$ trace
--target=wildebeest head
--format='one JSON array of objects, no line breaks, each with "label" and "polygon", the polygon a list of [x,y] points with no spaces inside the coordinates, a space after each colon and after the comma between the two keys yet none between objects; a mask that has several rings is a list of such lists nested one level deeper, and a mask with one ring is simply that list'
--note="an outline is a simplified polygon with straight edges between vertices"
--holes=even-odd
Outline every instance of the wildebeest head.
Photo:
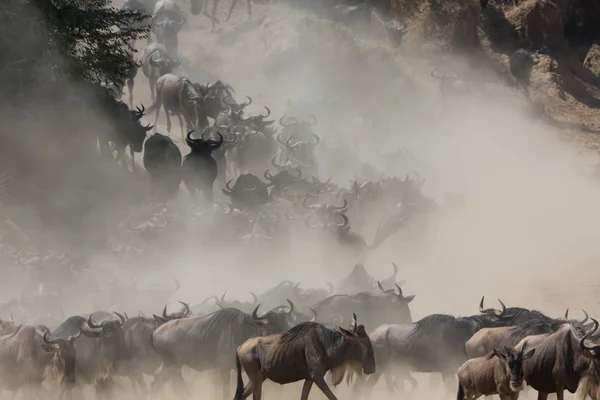
[{"label": "wildebeest head", "polygon": [[291,327],[288,321],[288,316],[294,313],[295,309],[294,303],[288,299],[289,309],[287,310],[282,310],[280,306],[277,307],[261,315],[258,315],[258,310],[261,304],[258,304],[252,313],[252,317],[255,323],[265,326],[272,333],[285,331]]},{"label": "wildebeest head", "polygon": [[493,354],[501,360],[506,373],[510,378],[510,388],[514,391],[519,391],[523,389],[523,362],[533,357],[536,349],[532,349],[526,353],[525,352],[527,341],[525,341],[519,351],[515,351],[505,346],[505,352],[502,352],[496,349],[493,350]]},{"label": "wildebeest head", "polygon": [[157,69],[159,77],[173,72],[174,69],[178,67],[181,63],[178,58],[172,58],[168,55],[157,52],[150,57],[149,62],[152,67]]},{"label": "wildebeest head", "polygon": [[246,174],[243,174],[238,177],[235,184],[231,186],[232,179],[226,183],[226,188],[222,190],[225,195],[231,197],[232,205],[236,208],[241,210],[249,207],[252,208],[256,206],[262,205],[267,203],[269,199],[268,190],[268,186],[271,186],[272,184],[267,185],[254,175],[250,173]]},{"label": "wildebeest head", "polygon": [[222,134],[218,132],[219,141],[212,140],[196,139],[191,138],[191,134],[194,132],[193,130],[187,133],[186,142],[190,148],[193,153],[204,155],[211,155],[213,151],[219,149],[224,142],[224,138]]},{"label": "wildebeest head", "polygon": [[211,85],[207,83],[207,85],[199,87],[204,96],[204,100],[207,116],[216,119],[221,112],[229,109],[229,106],[225,106],[224,99],[233,98],[233,89],[230,85],[226,84],[219,80]]},{"label": "wildebeest head", "polygon": [[483,295],[479,305],[479,310],[481,314],[484,314],[493,317],[502,318],[506,316],[507,318],[506,313],[506,307],[504,303],[499,299],[498,300],[501,305],[502,309],[500,310],[496,310],[492,308],[485,309],[484,306],[484,297]]},{"label": "wildebeest head", "polygon": [[219,300],[215,297],[214,297],[217,302],[217,305],[222,308],[235,308],[244,311],[248,310],[257,305],[258,299],[256,295],[252,292],[250,292],[254,302],[244,302],[235,300],[233,301],[227,301],[225,298],[227,291],[225,291]]},{"label": "wildebeest head", "polygon": [[80,329],[76,335],[70,335],[67,339],[59,338],[50,338],[50,330],[45,330],[43,337],[43,347],[45,351],[55,353],[54,363],[61,371],[63,385],[75,385],[75,369],[76,351],[73,343],[81,336],[82,330]]},{"label": "wildebeest head", "polygon": [[356,345],[351,347],[351,351],[354,359],[360,360],[363,370],[365,374],[373,374],[376,369],[375,359],[373,347],[370,339],[363,325],[358,325],[356,314],[353,314],[353,320],[349,331],[339,327],[340,331]]},{"label": "wildebeest head", "polygon": [[[299,169],[296,168],[292,169],[285,169],[274,175],[267,169],[264,174],[263,177],[274,185],[281,185],[288,186],[293,185],[297,182],[301,180],[302,173]],[[271,163],[273,163],[275,158],[274,156]]]},{"label": "wildebeest head", "polygon": [[0,318],[0,336],[6,335],[14,333],[17,329],[17,325],[15,323],[11,314],[9,320],[1,320]]},{"label": "wildebeest head", "polygon": [[580,346],[582,354],[589,362],[588,370],[585,375],[581,380],[577,391],[585,396],[586,395],[593,399],[599,399],[600,391],[600,345],[594,343],[591,347],[585,344],[585,342],[590,336],[594,334],[598,326],[597,320],[593,320],[595,328],[585,334],[580,340]]},{"label": "wildebeest head", "polygon": [[236,111],[232,110],[231,114],[232,122],[236,125],[242,125],[255,132],[262,133],[270,138],[273,135],[274,131],[270,126],[276,121],[272,120],[266,120],[271,114],[271,110],[265,106],[266,114],[262,114],[246,117],[248,118],[242,118],[243,111]]}]

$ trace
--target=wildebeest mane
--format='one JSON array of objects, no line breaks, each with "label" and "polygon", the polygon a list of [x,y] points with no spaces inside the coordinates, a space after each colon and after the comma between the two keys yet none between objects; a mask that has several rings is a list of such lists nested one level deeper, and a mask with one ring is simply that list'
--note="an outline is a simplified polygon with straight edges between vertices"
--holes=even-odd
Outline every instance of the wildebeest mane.
[{"label": "wildebeest mane", "polygon": [[328,348],[337,344],[343,339],[342,333],[336,330],[329,329],[318,323],[312,322],[303,322],[293,327],[281,335],[280,343],[291,344],[304,340],[311,331],[320,331],[324,346]]},{"label": "wildebeest mane", "polygon": [[509,330],[503,341],[505,345],[511,347],[519,343],[525,336],[544,334],[553,332],[553,326],[542,320],[531,320],[513,327]]},{"label": "wildebeest mane", "polygon": [[224,308],[217,311],[204,323],[198,327],[196,332],[190,332],[191,335],[195,335],[205,343],[219,343],[215,347],[222,351],[229,349],[233,351],[246,340],[252,337],[262,335],[265,329],[261,327],[257,326],[251,315],[249,315],[235,308]]}]

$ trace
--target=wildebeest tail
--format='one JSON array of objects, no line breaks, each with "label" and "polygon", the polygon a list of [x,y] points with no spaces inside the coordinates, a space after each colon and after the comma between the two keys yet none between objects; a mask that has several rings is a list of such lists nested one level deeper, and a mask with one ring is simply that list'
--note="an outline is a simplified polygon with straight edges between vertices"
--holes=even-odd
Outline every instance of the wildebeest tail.
[{"label": "wildebeest tail", "polygon": [[242,377],[242,370],[241,363],[239,357],[239,356],[236,351],[236,359],[237,381],[237,385],[234,400],[243,400],[244,384]]},{"label": "wildebeest tail", "polygon": [[464,388],[463,387],[459,381],[458,385],[457,398],[457,400],[464,400],[465,396]]}]

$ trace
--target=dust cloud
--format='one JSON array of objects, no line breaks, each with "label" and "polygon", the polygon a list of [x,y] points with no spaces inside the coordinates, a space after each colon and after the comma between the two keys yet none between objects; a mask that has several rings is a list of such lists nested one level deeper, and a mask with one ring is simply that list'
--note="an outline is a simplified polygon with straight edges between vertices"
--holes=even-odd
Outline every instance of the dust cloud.
[{"label": "dust cloud", "polygon": [[[238,100],[249,94],[254,100],[245,112],[256,115],[269,106],[276,121],[286,113],[288,100],[307,103],[306,119],[312,113],[319,119],[314,132],[322,138],[318,152],[319,177],[349,188],[351,181],[374,170],[392,177],[419,174],[427,179],[422,191],[441,204],[440,212],[419,218],[418,223],[393,235],[380,247],[368,253],[364,262],[374,277],[388,276],[393,261],[400,267],[399,278],[407,281],[403,288],[405,294],[417,294],[411,305],[413,321],[432,313],[474,315],[482,295],[491,307],[498,297],[509,306],[536,308],[558,317],[568,307],[597,313],[597,264],[600,259],[600,216],[595,212],[600,201],[600,185],[591,177],[591,169],[577,146],[561,140],[559,132],[525,113],[522,96],[485,71],[485,66],[470,65],[449,56],[434,59],[407,48],[391,49],[380,32],[356,33],[284,4],[255,5],[252,20],[247,21],[244,7],[237,8],[231,21],[222,24],[219,32],[210,33],[210,22],[206,17],[190,15],[188,2],[183,4],[189,22],[179,34],[180,69],[175,72],[201,83],[218,79],[234,86]],[[89,262],[124,283],[138,279],[141,286],[159,282],[168,285],[174,276],[181,282],[181,288],[170,300],[169,307],[175,307],[178,300],[194,303],[226,291],[229,298],[247,299],[248,291],[259,293],[285,279],[301,282],[302,287],[324,287],[347,276],[356,261],[342,253],[333,254],[311,231],[293,228],[289,251],[275,253],[270,247],[258,254],[242,249],[203,244],[196,235],[200,228],[191,220],[170,237],[168,251],[142,259],[135,270],[121,271],[112,255],[93,250]],[[442,101],[437,81],[429,76],[432,68],[458,73],[464,79],[473,79],[471,91]],[[88,313],[96,302],[89,282],[78,289],[61,305],[66,313]],[[96,198],[90,204],[104,204],[116,211],[115,225],[129,214],[114,202],[126,203],[140,194],[128,195],[129,174],[126,181],[114,184],[114,197]],[[135,82],[134,104],[152,104],[146,79],[140,72]],[[368,244],[384,216],[374,209],[363,233]],[[182,215],[188,213],[192,203],[183,189],[174,207]],[[187,150],[175,118],[171,136],[185,154]],[[84,116],[96,130],[102,127],[103,115]],[[412,157],[383,156],[408,148]],[[199,394],[209,385],[205,377],[195,382]],[[118,305],[135,314],[135,299]],[[163,112],[156,131],[167,134]],[[20,275],[7,293],[27,283]],[[285,391],[294,397],[301,387],[294,385]],[[120,179],[112,169],[102,177]],[[215,191],[219,203],[225,201],[218,186]],[[221,1],[219,12],[224,15],[228,2]],[[101,283],[104,272],[95,272],[95,279]],[[146,115],[143,122],[154,122],[154,115]],[[77,203],[78,197],[60,200]],[[349,395],[347,388],[341,388],[340,395]],[[21,208],[13,205],[11,213]]]}]

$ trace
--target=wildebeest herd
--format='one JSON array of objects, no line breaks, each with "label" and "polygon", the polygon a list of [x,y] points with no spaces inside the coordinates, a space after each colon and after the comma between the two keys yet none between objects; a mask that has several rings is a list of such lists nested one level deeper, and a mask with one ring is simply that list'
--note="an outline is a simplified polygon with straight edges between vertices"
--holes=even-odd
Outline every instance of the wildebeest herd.
[{"label": "wildebeest herd", "polygon": [[[126,0],[123,7],[149,13],[155,41],[149,40],[125,84],[129,93],[129,106],[119,100],[123,88],[114,88],[98,94],[115,129],[97,136],[101,153],[137,172],[135,153],[143,153],[142,162],[150,181],[151,217],[140,224],[132,222],[133,215],[120,225],[106,245],[124,267],[138,263],[135,254],[157,255],[173,227],[190,216],[176,213],[168,204],[178,197],[182,182],[193,200],[192,218],[205,228],[203,239],[284,252],[289,244],[291,226],[314,230],[329,243],[332,255],[347,254],[355,266],[347,278],[326,288],[302,289],[299,283],[284,281],[262,294],[251,293],[252,302],[227,299],[227,293],[190,305],[183,303],[179,312],[158,311],[179,289],[144,288],[115,282],[95,287],[99,305],[90,313],[66,317],[59,307],[62,287],[90,269],[85,258],[15,246],[0,239],[0,248],[14,263],[29,267],[39,285],[32,291],[23,290],[21,299],[0,305],[0,312],[11,317],[0,321],[0,390],[41,398],[49,394],[80,399],[85,385],[94,385],[97,397],[108,398],[128,387],[116,383],[127,377],[134,392],[160,394],[168,384],[181,398],[190,395],[189,385],[182,376],[183,366],[198,372],[216,371],[221,379],[223,399],[231,398],[231,372],[237,373],[234,399],[261,398],[264,380],[282,384],[304,380],[301,397],[306,400],[314,383],[330,400],[336,398],[328,384],[339,385],[346,377],[356,396],[366,396],[383,375],[390,391],[404,390],[404,384],[418,385],[411,373],[439,373],[455,391],[458,377],[458,400],[494,394],[515,400],[526,383],[538,392],[540,400],[555,392],[560,400],[565,390],[598,399],[600,378],[598,324],[594,319],[551,318],[538,311],[517,307],[485,308],[482,297],[478,314],[466,317],[434,314],[413,322],[409,306],[416,296],[405,295],[397,278],[398,268],[388,279],[372,279],[362,264],[366,255],[398,231],[423,222],[419,217],[440,211],[437,201],[420,191],[426,180],[416,173],[402,177],[356,178],[347,189],[322,176],[315,154],[323,142],[316,132],[318,117],[302,118],[301,105],[289,103],[287,114],[271,120],[271,109],[264,105],[265,114],[247,115],[245,110],[254,100],[236,101],[233,87],[221,81],[201,84],[174,73],[180,64],[178,57],[178,36],[187,19],[173,0]],[[148,80],[153,105],[133,108],[133,87],[139,68]],[[153,111],[155,127],[163,109],[168,134],[148,134],[154,127],[140,120]],[[375,207],[383,217],[369,245],[361,232],[373,216]],[[185,156],[171,135],[171,117],[176,115],[188,152]],[[459,89],[460,80],[433,72],[445,94]],[[120,303],[127,299],[129,312],[133,304],[156,314],[129,317]],[[192,14],[207,13],[208,1],[191,0]],[[214,13],[218,0],[213,0],[212,26],[219,22]],[[216,202],[216,194],[227,196],[227,203]],[[27,235],[13,223],[12,230],[23,237]],[[232,0],[228,20],[238,0]],[[339,11],[349,16],[355,9]]]},{"label": "wildebeest herd", "polygon": [[[570,319],[567,311],[563,318],[552,318],[538,311],[519,307],[486,308],[482,297],[477,314],[465,318],[433,313],[413,323],[409,307],[415,296],[404,296],[395,265],[392,276],[378,281],[370,276],[363,265],[357,264],[349,275],[335,286],[328,283],[328,289],[301,289],[298,283],[284,281],[258,296],[251,292],[252,302],[226,300],[226,295],[210,297],[195,306],[181,302],[181,311],[169,312],[165,306],[162,311],[149,317],[141,314],[131,318],[125,313],[100,311],[68,317],[49,326],[33,323],[17,324],[12,320],[1,321],[0,352],[0,388],[15,394],[21,390],[28,397],[54,395],[81,398],[85,386],[94,385],[97,397],[108,398],[123,390],[135,391],[140,395],[161,395],[168,384],[179,397],[186,398],[192,393],[182,374],[184,366],[196,372],[216,371],[220,378],[223,399],[231,398],[231,372],[237,373],[234,399],[261,398],[263,381],[268,380],[280,384],[304,381],[301,398],[307,399],[313,383],[330,399],[337,399],[329,385],[337,386],[346,378],[357,398],[367,397],[382,375],[390,392],[403,392],[407,380],[413,388],[418,384],[412,373],[440,373],[448,390],[454,390],[458,375],[458,399],[472,400],[480,396],[497,394],[504,399],[516,399],[527,383],[543,400],[552,392],[562,399],[564,390],[596,399],[600,383],[598,322],[586,314],[582,320]],[[131,386],[117,383],[123,378],[128,378]],[[145,376],[152,377],[149,388]]]}]

